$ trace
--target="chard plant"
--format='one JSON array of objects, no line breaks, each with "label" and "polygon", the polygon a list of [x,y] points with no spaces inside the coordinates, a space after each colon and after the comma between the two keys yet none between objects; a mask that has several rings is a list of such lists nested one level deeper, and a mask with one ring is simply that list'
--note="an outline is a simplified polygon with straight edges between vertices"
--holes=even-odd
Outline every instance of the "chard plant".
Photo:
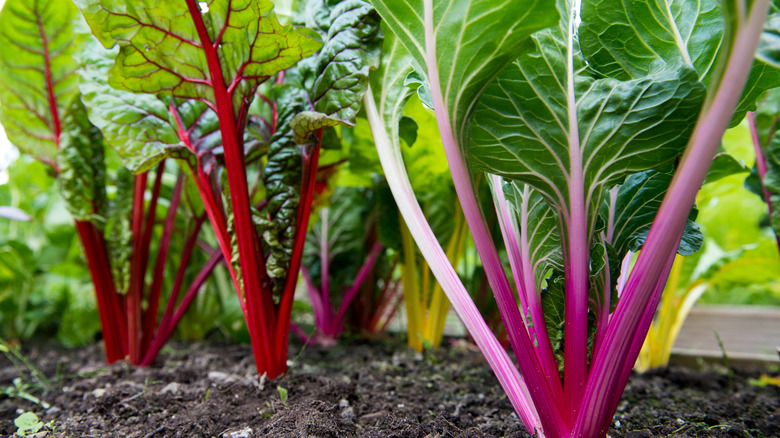
[{"label": "chard plant", "polygon": [[293,297],[304,247],[321,146],[331,137],[328,127],[352,123],[366,85],[369,66],[378,64],[379,37],[378,17],[369,4],[360,0],[308,2],[302,10],[309,28],[280,24],[269,0],[153,2],[76,0],[91,29],[105,49],[98,47],[87,53],[95,75],[83,91],[91,118],[107,137],[116,140],[126,164],[136,173],[144,172],[166,157],[177,157],[192,174],[236,288],[250,334],[258,372],[273,378],[285,372]]},{"label": "chard plant", "polygon": [[[345,164],[338,180],[343,184],[350,186],[371,187],[378,201],[378,219],[377,229],[379,240],[398,255],[399,278],[392,283],[400,283],[406,316],[407,341],[409,346],[422,353],[424,347],[438,348],[442,342],[445,323],[450,306],[446,295],[432,274],[425,259],[421,254],[386,185],[377,186],[374,180],[380,175],[384,179],[383,172],[368,123],[364,118],[359,118],[355,127],[349,130],[342,129],[344,143],[348,145],[349,162]],[[447,249],[447,256],[454,266],[458,265],[465,250],[468,230],[453,187],[434,116],[426,110],[422,101],[413,96],[404,109],[399,126],[399,136],[401,153],[409,164],[409,172],[416,197],[441,245]]]},{"label": "chard plant", "polygon": [[777,124],[780,119],[780,94],[777,90],[773,90],[763,99],[756,112],[748,112],[748,120],[756,159],[754,168],[746,181],[746,186],[760,197],[767,205],[770,226],[774,232],[778,248],[780,252],[780,138],[777,133]]},{"label": "chard plant", "polygon": [[[692,207],[727,126],[740,120],[763,90],[777,85],[776,46],[771,38],[764,38],[758,61],[753,62],[769,7],[769,1],[679,1],[651,4],[618,0],[583,1],[581,11],[570,1],[372,0],[387,26],[382,66],[373,78],[364,102],[384,171],[409,228],[453,305],[487,359],[528,431],[544,437],[604,437],[655,311],[675,255],[693,252],[702,240],[692,220]],[[415,200],[399,149],[399,119],[412,87],[431,101],[461,207],[500,310],[518,363],[516,368],[475,309]],[[511,289],[474,189],[475,174],[483,171],[491,183],[516,290]],[[615,287],[624,255],[642,248],[618,300]]]},{"label": "chard plant", "polygon": [[[153,171],[133,175],[121,166],[113,166],[106,158],[106,144],[116,145],[89,122],[78,87],[80,64],[74,58],[80,48],[72,31],[72,23],[77,14],[77,8],[67,0],[44,0],[35,2],[8,2],[0,15],[0,57],[0,100],[2,107],[0,117],[10,140],[23,152],[45,164],[56,179],[68,209],[75,220],[76,229],[83,247],[96,295],[107,359],[108,363],[127,358],[134,364],[151,365],[160,348],[170,336],[174,327],[218,260],[214,258],[207,263],[179,302],[179,296],[184,286],[185,275],[203,219],[183,228],[177,224],[182,183],[181,178],[173,189],[163,194],[164,163],[159,163]],[[189,241],[178,260],[177,280],[170,288],[166,311],[158,322],[158,308],[163,295],[164,278],[173,232],[185,233]],[[167,203],[168,213],[158,217],[158,207],[163,202]],[[158,255],[152,260],[151,251],[154,241]]]},{"label": "chard plant", "polygon": [[328,204],[317,211],[317,218],[307,238],[302,273],[314,313],[316,332],[306,341],[324,345],[333,345],[346,329],[345,323],[351,309],[355,306],[357,315],[365,315],[369,320],[362,324],[369,330],[376,326],[395,298],[391,276],[394,267],[384,245],[378,239],[378,213],[374,191],[362,188],[338,187],[330,197]]}]

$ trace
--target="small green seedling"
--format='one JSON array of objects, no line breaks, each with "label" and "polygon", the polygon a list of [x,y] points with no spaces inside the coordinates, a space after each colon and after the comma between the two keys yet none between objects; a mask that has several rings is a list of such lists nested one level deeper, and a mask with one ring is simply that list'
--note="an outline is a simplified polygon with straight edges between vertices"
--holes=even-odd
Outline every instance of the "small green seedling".
[{"label": "small green seedling", "polygon": [[31,412],[25,412],[18,416],[14,421],[14,423],[17,428],[16,435],[23,437],[39,432],[45,425],[38,419],[37,415]]},{"label": "small green seedling", "polygon": [[286,408],[288,405],[288,391],[287,389],[277,385],[277,389],[279,393],[281,402],[283,403]]}]

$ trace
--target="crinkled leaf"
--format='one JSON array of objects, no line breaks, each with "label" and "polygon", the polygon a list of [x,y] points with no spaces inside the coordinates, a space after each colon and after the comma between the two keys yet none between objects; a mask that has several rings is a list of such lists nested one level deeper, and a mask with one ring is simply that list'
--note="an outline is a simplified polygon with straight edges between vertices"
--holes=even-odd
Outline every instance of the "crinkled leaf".
[{"label": "crinkled leaf", "polygon": [[[628,0],[596,0],[582,3],[580,34],[583,52],[588,60],[589,66],[604,75],[624,80],[641,77],[660,69],[677,67],[685,65],[695,68],[704,84],[708,86],[719,73],[718,58],[721,48],[730,46],[724,41],[725,23],[721,5],[715,0],[671,0],[651,2],[640,2]],[[733,126],[743,119],[747,111],[754,108],[756,99],[766,90],[780,86],[780,66],[777,57],[777,19],[770,17],[762,41],[760,50],[749,76],[747,84],[732,120]]]},{"label": "crinkled leaf", "polygon": [[55,163],[58,149],[62,114],[78,92],[76,75],[77,63],[73,60],[71,26],[77,10],[69,0],[40,0],[36,1],[10,1],[5,4],[0,15],[0,120],[10,141],[22,151],[51,165]]},{"label": "crinkled leaf", "polygon": [[[185,98],[203,99],[214,102],[214,95],[210,83],[212,79],[203,49],[186,2],[164,2],[146,0],[130,3],[101,0],[76,0],[94,33],[107,49],[117,44],[120,48],[115,65],[110,71],[108,83],[113,87],[129,91]],[[319,42],[292,26],[281,26],[272,11],[274,5],[268,0],[213,0],[206,2],[209,11],[201,14],[211,42],[218,42],[217,51],[225,84],[234,88],[233,107],[237,112],[244,100],[250,98],[257,86],[271,76],[290,67],[319,48]]]},{"label": "crinkled leaf", "polygon": [[[584,191],[589,230],[593,230],[606,190],[635,172],[669,165],[682,153],[695,122],[706,92],[694,71],[685,67],[657,72],[643,78],[624,81],[594,78],[588,71],[579,51],[573,26],[568,17],[572,15],[571,5],[567,5],[558,27],[537,32],[523,44],[521,56],[501,72],[497,79],[488,86],[475,112],[471,135],[472,162],[475,168],[531,185],[561,212],[570,210],[570,183],[581,175]],[[567,77],[573,77],[572,93],[568,92]],[[576,114],[576,120],[570,120],[570,114]]]},{"label": "crinkled leaf", "polygon": [[297,212],[300,201],[300,181],[303,169],[301,151],[293,140],[294,132],[290,125],[291,120],[306,103],[305,93],[299,88],[293,85],[288,85],[281,88],[277,95],[277,101],[282,103],[278,116],[277,123],[281,128],[276,131],[271,139],[266,165],[263,170],[263,182],[266,189],[266,198],[268,202],[262,213],[253,216],[258,233],[262,237],[265,254],[269,254],[265,266],[270,278],[277,280],[275,287],[277,291],[281,290],[291,258]]},{"label": "crinkled leaf", "polygon": [[[444,102],[455,134],[461,143],[461,147],[466,147],[468,120],[474,108],[474,104],[486,86],[504,66],[516,58],[523,49],[520,43],[535,31],[554,24],[558,17],[553,2],[536,0],[442,0],[433,2],[432,17],[432,31],[436,49],[435,62]],[[426,63],[426,57],[435,55],[427,52],[424,0],[371,0],[387,25],[411,55],[415,69],[425,81],[430,84],[429,72]]]},{"label": "crinkled leaf", "polygon": [[124,167],[119,167],[117,171],[114,183],[115,189],[113,198],[109,205],[105,231],[108,253],[111,264],[112,276],[114,280],[116,291],[123,294],[129,290],[131,265],[132,245],[131,217],[133,208],[134,186],[134,175]]},{"label": "crinkled leaf", "polygon": [[322,0],[309,5],[310,11],[306,19],[307,26],[320,32],[324,42],[320,53],[303,61],[285,76],[287,84],[279,88],[277,96],[279,104],[277,124],[278,128],[271,140],[267,163],[263,172],[268,202],[263,215],[255,220],[269,255],[266,265],[270,278],[281,280],[274,286],[280,288],[287,275],[295,232],[295,222],[300,201],[299,193],[302,164],[301,145],[316,143],[314,137],[325,127],[341,124],[353,126],[361,100],[367,86],[369,69],[378,66],[381,35],[378,16],[368,3],[361,0],[346,0],[332,5]]},{"label": "crinkled leaf", "polygon": [[[108,144],[121,155],[126,166],[137,172],[148,170],[165,158],[174,157],[193,161],[195,157],[179,140],[176,128],[167,104],[162,100],[151,94],[140,94],[113,88],[107,82],[109,71],[114,64],[117,49],[105,49],[83,25],[77,27],[76,39],[78,48],[75,57],[81,66],[79,87],[88,110],[91,122],[101,129]],[[191,109],[184,114],[202,112],[206,110],[206,104],[199,102],[190,104]]]},{"label": "crinkled leaf", "polygon": [[317,55],[302,62],[298,69],[303,75],[311,103],[311,111],[302,112],[292,120],[296,143],[303,144],[313,142],[310,136],[324,127],[342,124],[353,126],[368,84],[368,70],[378,68],[382,41],[379,16],[367,1],[359,0],[345,0],[338,2],[319,0],[307,4],[306,26],[320,31],[323,41],[323,47]]},{"label": "crinkled leaf", "polygon": [[[521,253],[526,249],[532,266],[536,286],[540,291],[544,278],[550,269],[563,270],[563,258],[558,223],[559,219],[555,211],[540,194],[527,185],[514,182],[507,182],[503,188],[507,200],[515,215],[518,228],[516,235],[521,237],[520,241]],[[521,233],[524,223],[527,228],[526,233]],[[521,239],[523,235],[527,236],[526,240]]]},{"label": "crinkled leaf", "polygon": [[63,129],[60,140],[61,146],[56,160],[60,171],[58,178],[61,193],[68,210],[77,220],[94,222],[100,229],[104,228],[107,207],[106,186],[106,173],[103,138],[99,130],[88,121],[85,108],[77,94],[72,98],[69,108],[64,112],[62,120]]},{"label": "crinkled leaf", "polygon": [[[631,176],[620,186],[614,199],[610,195],[601,208],[601,215],[607,222],[606,236],[609,243],[615,248],[617,260],[622,260],[629,250],[636,252],[641,248],[672,179],[672,175],[662,172],[646,171]],[[698,225],[694,221],[696,213],[694,208],[686,225],[683,237],[677,252],[682,255],[689,255],[700,249],[703,242],[703,236]]]}]

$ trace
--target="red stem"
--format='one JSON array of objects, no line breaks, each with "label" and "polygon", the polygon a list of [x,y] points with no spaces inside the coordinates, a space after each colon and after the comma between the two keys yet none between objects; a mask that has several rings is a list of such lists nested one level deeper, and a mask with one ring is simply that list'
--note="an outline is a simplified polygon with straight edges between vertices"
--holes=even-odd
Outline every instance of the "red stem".
[{"label": "red stem", "polygon": [[[48,100],[50,113],[52,117],[52,130],[54,134],[53,140],[59,149],[61,130],[61,125],[58,112],[58,108],[56,96],[54,89],[54,84],[51,66],[51,56],[49,48],[49,41],[44,28],[40,13],[36,13],[36,21],[43,48],[42,52],[44,57],[44,76],[46,84],[46,89]],[[57,172],[60,172],[56,162],[51,163]]]},{"label": "red stem", "polygon": [[233,210],[238,244],[239,258],[246,302],[248,323],[257,328],[252,344],[258,372],[272,378],[277,377],[283,371],[274,360],[273,338],[271,332],[274,322],[273,301],[269,290],[271,283],[266,274],[264,262],[260,255],[256,232],[252,223],[251,212],[240,129],[237,123],[232,102],[232,97],[228,92],[222,72],[218,53],[212,44],[196,1],[187,0],[187,5],[203,47],[209,70],[220,127],[224,152],[225,165]]},{"label": "red stem", "polygon": [[[180,201],[183,184],[183,178],[180,173],[179,175],[171,197],[170,204],[156,258],[155,263],[152,282],[149,293],[148,301],[148,305],[143,317],[142,351],[148,351],[155,329],[165,269],[172,237],[175,225],[175,221]],[[189,264],[182,261],[181,266],[186,266]],[[200,227],[196,227],[196,234]]]},{"label": "red stem", "polygon": [[313,191],[316,180],[322,134],[322,129],[318,134],[318,140],[311,153],[311,157],[307,160],[304,154],[304,162],[302,184],[299,208],[296,224],[294,244],[287,279],[277,314],[276,335],[277,347],[275,360],[279,361],[282,371],[286,370],[286,363],[288,348],[288,342],[289,330],[293,299],[299,271],[303,254],[304,245],[308,227],[308,223],[311,212]]},{"label": "red stem", "polygon": [[[152,365],[162,347],[172,335],[173,330],[186,312],[200,289],[213,270],[223,259],[223,254],[217,250],[212,255],[195,280],[186,293],[181,303],[173,316],[167,319],[164,317],[156,335],[149,349],[146,353],[141,365],[146,366]],[[171,299],[168,303],[166,310],[166,315],[175,304],[176,299]]]},{"label": "red stem", "polygon": [[145,172],[135,176],[134,198],[131,223],[132,241],[131,270],[130,285],[126,297],[126,314],[128,333],[128,351],[131,363],[138,364],[141,359],[141,349],[140,340],[142,295],[144,287],[145,266],[143,264],[143,234],[144,198],[148,173]]},{"label": "red stem", "polygon": [[107,265],[107,253],[104,240],[100,236],[93,224],[87,221],[75,220],[76,225],[85,253],[96,295],[105,348],[106,359],[109,364],[125,358],[127,350],[126,339],[126,328],[118,295],[115,290],[113,280],[110,276],[110,269]]}]

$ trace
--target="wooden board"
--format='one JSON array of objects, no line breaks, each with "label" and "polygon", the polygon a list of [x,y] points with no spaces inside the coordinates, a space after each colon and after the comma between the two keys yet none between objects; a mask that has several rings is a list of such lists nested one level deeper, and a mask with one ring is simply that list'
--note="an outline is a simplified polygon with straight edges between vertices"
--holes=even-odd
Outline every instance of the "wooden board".
[{"label": "wooden board", "polygon": [[778,350],[780,346],[780,308],[751,306],[696,306],[692,310],[684,324],[672,351],[673,355],[698,356],[705,358],[720,358],[722,353],[714,333],[717,332],[723,343],[729,359],[748,360],[780,361]]}]

